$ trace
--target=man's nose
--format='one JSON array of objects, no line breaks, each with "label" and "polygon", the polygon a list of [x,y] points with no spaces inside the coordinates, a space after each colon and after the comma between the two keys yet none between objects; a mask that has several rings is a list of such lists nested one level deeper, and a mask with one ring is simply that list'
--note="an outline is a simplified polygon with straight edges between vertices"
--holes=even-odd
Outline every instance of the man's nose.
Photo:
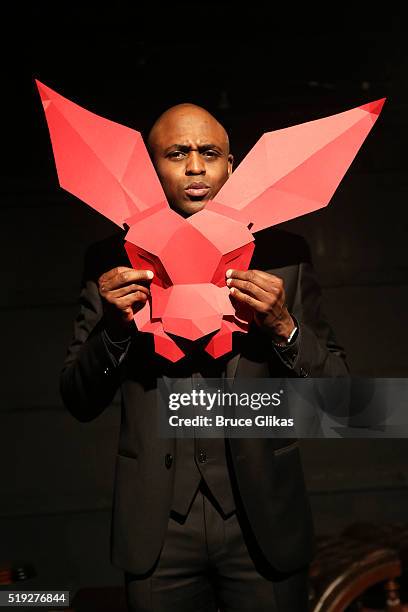
[{"label": "man's nose", "polygon": [[186,171],[186,175],[196,175],[205,174],[206,171],[205,162],[201,155],[198,151],[191,151],[187,158]]}]

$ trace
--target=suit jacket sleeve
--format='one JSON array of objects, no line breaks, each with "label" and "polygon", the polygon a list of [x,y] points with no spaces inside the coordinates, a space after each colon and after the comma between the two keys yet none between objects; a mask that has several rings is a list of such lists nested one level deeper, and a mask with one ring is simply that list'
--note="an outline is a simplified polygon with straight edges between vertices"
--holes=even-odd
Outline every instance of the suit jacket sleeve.
[{"label": "suit jacket sleeve", "polygon": [[295,344],[284,349],[275,349],[280,358],[295,376],[306,377],[335,377],[348,376],[349,372],[346,362],[344,349],[337,342],[333,332],[322,311],[322,294],[310,260],[299,263],[298,272],[297,287],[293,304],[291,310],[299,325],[299,332]]},{"label": "suit jacket sleeve", "polygon": [[[90,421],[99,415],[111,402],[120,384],[123,368],[123,361],[120,365],[112,356],[104,337],[103,308],[97,285],[97,279],[101,271],[96,268],[95,263],[98,259],[98,254],[91,248],[86,255],[79,304],[79,311],[74,324],[73,338],[67,352],[60,379],[60,389],[63,401],[68,410],[79,420],[83,422]],[[108,264],[113,269],[113,263]]]}]

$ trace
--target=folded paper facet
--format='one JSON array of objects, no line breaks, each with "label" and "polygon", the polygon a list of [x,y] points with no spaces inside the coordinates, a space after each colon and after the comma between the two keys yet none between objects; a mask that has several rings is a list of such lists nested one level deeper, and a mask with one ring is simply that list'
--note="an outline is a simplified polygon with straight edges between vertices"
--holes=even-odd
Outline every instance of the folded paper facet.
[{"label": "folded paper facet", "polygon": [[172,361],[179,361],[193,343],[200,340],[209,354],[216,359],[232,350],[232,333],[247,332],[252,315],[248,308],[233,309],[224,275],[229,268],[247,270],[254,250],[253,233],[326,206],[380,113],[384,99],[326,118],[264,134],[218,193],[215,200],[208,202],[205,208],[185,219],[170,208],[140,133],[87,111],[37,81],[49,129],[60,185],[121,227],[125,222],[128,227],[125,246],[131,265],[136,269],[148,269],[154,272],[149,303],[135,313],[134,319],[139,331],[153,334],[156,353]]},{"label": "folded paper facet", "polygon": [[59,181],[62,187],[122,227],[125,220],[132,215],[156,207],[167,208],[166,198],[147,151],[140,133],[127,127],[100,117],[73,103],[38,81],[36,81],[42,100],[50,133]]},{"label": "folded paper facet", "polygon": [[291,127],[264,134],[241,163],[216,196],[215,201],[208,204],[207,209],[226,213],[230,209],[252,223],[251,231],[254,233],[265,228],[314,211],[327,205],[378,117],[384,103],[385,98],[342,113]]}]

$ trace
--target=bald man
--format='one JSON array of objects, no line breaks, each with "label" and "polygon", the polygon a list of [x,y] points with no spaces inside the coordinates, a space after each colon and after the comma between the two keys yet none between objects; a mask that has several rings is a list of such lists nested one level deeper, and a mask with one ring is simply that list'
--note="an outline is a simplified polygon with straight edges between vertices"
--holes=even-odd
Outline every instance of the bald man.
[{"label": "bald man", "polygon": [[147,144],[170,206],[184,216],[188,216],[202,209],[207,201],[215,196],[232,172],[233,158],[229,150],[229,138],[223,126],[206,110],[191,104],[180,104],[168,110],[156,121],[149,134]]},{"label": "bald man", "polygon": [[[147,304],[152,272],[130,268],[120,235],[90,248],[86,261],[80,309],[61,379],[63,400],[73,415],[81,421],[93,420],[109,404],[119,387],[122,395],[122,415],[116,469],[112,525],[112,562],[124,570],[129,610],[163,612],[300,612],[308,610],[307,573],[314,550],[312,520],[296,441],[277,439],[162,439],[157,436],[156,395],[157,380],[176,381],[190,380],[193,387],[200,378],[234,377],[340,376],[348,374],[343,353],[320,311],[320,294],[303,240],[277,230],[259,232],[250,271],[228,270],[225,278],[233,301],[244,302],[254,310],[254,321],[247,335],[235,334],[233,351],[217,360],[211,358],[197,341],[186,357],[174,364],[156,355],[150,334],[139,334],[133,322],[134,313]],[[185,218],[202,209],[216,194],[232,172],[233,161],[225,128],[206,110],[191,104],[180,104],[166,111],[155,123],[148,136],[148,148],[170,206]]]}]

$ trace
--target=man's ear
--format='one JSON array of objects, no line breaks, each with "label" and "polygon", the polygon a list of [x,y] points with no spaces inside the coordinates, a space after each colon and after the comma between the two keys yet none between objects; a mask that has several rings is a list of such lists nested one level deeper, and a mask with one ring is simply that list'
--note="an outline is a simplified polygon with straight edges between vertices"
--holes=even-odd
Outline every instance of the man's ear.
[{"label": "man's ear", "polygon": [[229,154],[228,157],[228,176],[231,176],[233,170],[233,166],[234,158],[232,154]]}]

